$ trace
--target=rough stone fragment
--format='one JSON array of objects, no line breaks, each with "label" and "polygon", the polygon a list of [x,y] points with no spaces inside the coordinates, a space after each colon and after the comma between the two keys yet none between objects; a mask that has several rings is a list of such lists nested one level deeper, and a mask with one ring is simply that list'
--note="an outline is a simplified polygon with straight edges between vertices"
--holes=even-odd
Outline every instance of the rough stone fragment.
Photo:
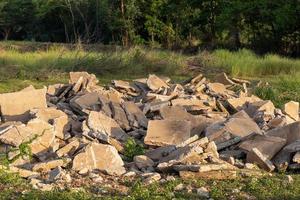
[{"label": "rough stone fragment", "polygon": [[79,96],[76,96],[70,100],[70,106],[74,109],[79,112],[83,112],[83,110],[101,111],[101,103],[100,101],[101,95],[95,92],[91,92],[93,93],[87,93],[83,95]]},{"label": "rough stone fragment", "polygon": [[47,107],[46,98],[46,93],[47,89],[43,87],[43,89],[21,91],[12,93],[8,93],[0,94],[0,105],[2,120],[5,121],[19,121],[26,122],[30,120],[30,116],[29,111],[34,108],[45,108]]},{"label": "rough stone fragment", "polygon": [[95,75],[94,74],[90,74],[86,72],[70,72],[70,78],[69,83],[71,84],[75,84],[80,80],[78,79],[83,79],[79,81],[81,82],[81,88],[90,90],[91,89],[95,86],[97,85],[98,81]]},{"label": "rough stone fragment", "polygon": [[161,179],[161,175],[158,173],[154,173],[152,174],[146,178],[143,182],[145,185],[148,185],[158,181]]},{"label": "rough stone fragment", "polygon": [[249,152],[252,151],[253,148],[257,148],[267,159],[271,159],[283,148],[286,143],[286,140],[282,138],[278,137],[267,136],[263,135],[255,134],[251,136],[246,140],[247,141],[242,142],[239,146],[241,149]]},{"label": "rough stone fragment", "polygon": [[293,158],[293,162],[298,163],[300,163],[300,151],[296,152],[296,153]]},{"label": "rough stone fragment", "polygon": [[57,150],[56,153],[59,157],[68,156],[66,155],[72,156],[79,147],[80,144],[78,140],[76,139],[72,141],[63,147]]},{"label": "rough stone fragment", "polygon": [[269,121],[269,120],[274,118],[275,116],[275,107],[273,103],[271,101],[267,100],[268,101],[259,101],[247,104],[248,105],[244,106],[244,109],[250,117],[252,117],[256,122],[260,122]]},{"label": "rough stone fragment", "polygon": [[129,126],[129,122],[126,115],[125,111],[123,109],[120,104],[112,102],[110,103],[110,107],[112,111],[112,116],[115,121],[120,125],[120,127],[126,130],[130,130],[131,127]]},{"label": "rough stone fragment", "polygon": [[200,135],[205,128],[211,123],[210,119],[207,118],[203,116],[198,116],[196,117],[189,113],[181,106],[163,106],[159,111],[163,119],[178,120],[186,120],[191,122],[191,135]]},{"label": "rough stone fragment", "polygon": [[228,104],[232,107],[230,108],[236,109],[234,110],[238,111],[242,110],[244,105],[247,103],[251,103],[259,101],[261,101],[261,99],[253,95],[250,97],[245,97],[235,98],[227,99]]},{"label": "rough stone fragment", "polygon": [[[233,117],[228,120],[225,124],[225,130],[229,132],[235,136],[241,137],[245,137],[253,133],[261,133],[261,131],[259,127],[257,125],[249,116],[241,118],[242,117]],[[243,112],[242,110],[241,112]]]},{"label": "rough stone fragment", "polygon": [[273,129],[267,132],[266,135],[270,136],[279,137],[283,138],[287,140],[287,144],[290,144],[295,141],[300,139],[300,122],[294,122],[294,123],[286,125],[286,126],[281,127]]},{"label": "rough stone fragment", "polygon": [[162,88],[169,88],[169,87],[166,82],[165,82],[161,79],[155,75],[151,74],[150,74],[147,80],[147,84],[148,86],[152,91],[156,91]]},{"label": "rough stone fragment", "polygon": [[237,171],[235,170],[219,170],[217,171],[199,172],[182,171],[179,173],[181,178],[190,180],[191,179],[208,179],[223,180],[236,179],[237,177]]},{"label": "rough stone fragment", "polygon": [[221,83],[208,83],[207,86],[210,91],[215,94],[218,94],[226,96],[230,96],[234,95],[234,92],[230,90],[227,90],[225,86],[226,85],[224,85]]},{"label": "rough stone fragment", "polygon": [[84,151],[76,155],[73,161],[73,166],[72,168],[77,171],[79,171],[85,168],[89,170],[97,169],[101,171],[103,171],[111,175],[121,175],[125,173],[124,163],[123,162],[116,149],[113,147],[109,145],[101,144],[93,142],[92,142],[84,148]]},{"label": "rough stone fragment", "polygon": [[135,156],[133,160],[134,161],[136,166],[140,169],[144,169],[149,167],[153,167],[154,166],[154,162],[148,157],[144,155],[137,155],[139,156]]},{"label": "rough stone fragment", "polygon": [[174,145],[168,145],[170,146],[165,146],[159,147],[155,149],[150,150],[145,153],[145,155],[152,159],[152,160],[157,161],[159,160],[163,157],[169,155],[172,151],[176,150],[176,146]]},{"label": "rough stone fragment", "polygon": [[57,167],[65,166],[72,160],[68,159],[55,159],[57,160],[45,161],[47,162],[38,163],[33,166],[32,170],[38,172],[43,172],[41,171],[47,172]]},{"label": "rough stone fragment", "polygon": [[233,115],[228,119],[224,121],[218,122],[211,125],[206,129],[205,134],[209,139],[215,141],[217,144],[222,143],[228,142],[229,140],[237,137],[242,138],[246,137],[253,133],[256,133],[261,134],[261,131],[257,124],[243,111],[239,111],[239,112]]},{"label": "rough stone fragment", "polygon": [[190,136],[191,123],[189,121],[183,120],[150,120],[148,126],[147,134],[144,140],[145,144],[157,146],[176,145],[188,139]]},{"label": "rough stone fragment", "polygon": [[256,148],[253,148],[247,155],[247,162],[252,163],[254,163],[258,165],[259,167],[268,171],[272,171],[276,168],[275,167],[271,161],[265,156]]},{"label": "rough stone fragment", "polygon": [[65,139],[65,135],[66,135],[70,128],[70,124],[68,122],[68,118],[67,114],[66,114],[60,110],[58,110],[54,108],[45,108],[43,109],[35,109],[30,111],[30,113],[34,115],[35,117],[51,124],[54,126],[54,129],[56,133],[56,137],[60,138],[61,139]]},{"label": "rough stone fragment", "polygon": [[147,128],[148,124],[148,120],[144,114],[137,105],[133,102],[128,101],[123,103],[123,107],[126,113],[131,126],[135,126],[137,122],[137,128],[142,127]]},{"label": "rough stone fragment", "polygon": [[127,134],[123,131],[115,120],[107,116],[102,112],[99,112],[91,111],[88,117],[87,121],[87,125],[96,135],[99,134],[103,136],[112,137],[118,140],[126,140],[127,138]]},{"label": "rough stone fragment", "polygon": [[272,160],[276,167],[281,170],[286,170],[290,163],[293,157],[292,157],[294,153],[300,151],[300,140],[295,140],[295,141],[287,145],[277,154],[276,155]]},{"label": "rough stone fragment", "polygon": [[295,120],[298,121],[299,119],[299,102],[291,101],[289,102],[284,105],[284,109],[283,110],[285,114],[290,115],[288,116]]}]

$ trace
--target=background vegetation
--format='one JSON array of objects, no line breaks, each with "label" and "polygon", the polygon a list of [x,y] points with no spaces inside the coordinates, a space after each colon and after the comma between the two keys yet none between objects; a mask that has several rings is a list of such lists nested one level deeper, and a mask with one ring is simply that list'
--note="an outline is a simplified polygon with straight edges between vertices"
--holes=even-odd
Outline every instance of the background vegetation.
[{"label": "background vegetation", "polygon": [[126,46],[137,45],[149,45],[153,47],[162,47],[170,49],[186,49],[190,52],[195,52],[199,48],[214,49],[219,47],[231,49],[237,49],[244,47],[252,49],[259,53],[269,52],[293,56],[300,56],[300,5],[299,0],[184,0],[0,0],[0,39],[6,39],[52,42],[73,42],[115,44]]}]

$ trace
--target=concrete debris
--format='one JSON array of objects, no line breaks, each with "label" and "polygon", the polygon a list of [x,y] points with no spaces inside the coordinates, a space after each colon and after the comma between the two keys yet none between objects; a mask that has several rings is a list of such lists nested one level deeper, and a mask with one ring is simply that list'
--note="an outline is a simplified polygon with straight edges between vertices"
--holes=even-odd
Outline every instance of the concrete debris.
[{"label": "concrete debris", "polygon": [[12,93],[8,93],[0,94],[0,106],[1,120],[5,122],[6,121],[19,121],[26,122],[30,120],[30,116],[29,112],[31,109],[38,108],[45,108],[47,107],[46,98],[46,94],[47,90],[48,89],[44,88],[42,89],[38,89],[21,91]]},{"label": "concrete debris", "polygon": [[[255,166],[267,171],[282,170],[300,170],[300,136],[299,103],[291,101],[284,106],[283,110],[276,108],[271,101],[265,101],[251,94],[250,81],[231,78],[224,73],[216,76],[215,82],[210,82],[202,73],[181,84],[173,84],[169,78],[150,75],[146,78],[130,81],[114,80],[109,86],[99,86],[95,75],[84,72],[71,72],[69,84],[55,84],[42,89],[36,89],[30,86],[18,92],[0,94],[0,152],[8,158],[9,166],[6,170],[17,172],[23,177],[29,179],[35,189],[50,190],[56,186],[71,185],[73,179],[90,175],[92,182],[103,183],[107,178],[115,175],[114,179],[125,177],[140,177],[145,185],[160,181],[166,181],[164,173],[172,173],[173,180],[177,174],[183,178],[225,179],[233,179],[246,176],[259,176],[265,174]],[[196,193],[201,197],[209,198],[209,191],[205,188],[199,188]],[[240,92],[232,90],[239,88]],[[4,167],[0,161],[0,167]]]},{"label": "concrete debris", "polygon": [[125,173],[126,172],[124,167],[123,166],[124,164],[116,149],[113,146],[101,144],[93,142],[92,142],[85,147],[82,152],[79,153],[74,157],[73,164],[72,168],[77,171],[81,171],[83,169],[92,170],[97,169],[101,171],[103,171],[111,175],[121,175]]},{"label": "concrete debris", "polygon": [[291,101],[287,103],[284,106],[283,112],[296,121],[300,120],[299,119],[299,102]]},{"label": "concrete debris", "polygon": [[175,145],[179,144],[190,137],[191,122],[184,120],[150,120],[149,123],[147,132],[146,136],[144,140],[145,144],[149,145],[158,146]]}]

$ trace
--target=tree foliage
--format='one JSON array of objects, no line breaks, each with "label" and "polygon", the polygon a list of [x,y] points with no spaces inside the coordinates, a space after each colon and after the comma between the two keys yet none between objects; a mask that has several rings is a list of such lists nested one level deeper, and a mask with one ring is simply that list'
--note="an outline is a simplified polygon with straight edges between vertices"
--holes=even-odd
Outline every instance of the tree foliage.
[{"label": "tree foliage", "polygon": [[74,42],[81,41],[85,43],[91,43],[118,44],[126,46],[141,44],[170,48],[189,48],[193,47],[214,48],[220,47],[234,49],[247,47],[262,53],[273,52],[296,56],[300,56],[300,0],[294,0],[207,0],[0,0],[0,31],[2,39],[28,40],[58,42]]}]

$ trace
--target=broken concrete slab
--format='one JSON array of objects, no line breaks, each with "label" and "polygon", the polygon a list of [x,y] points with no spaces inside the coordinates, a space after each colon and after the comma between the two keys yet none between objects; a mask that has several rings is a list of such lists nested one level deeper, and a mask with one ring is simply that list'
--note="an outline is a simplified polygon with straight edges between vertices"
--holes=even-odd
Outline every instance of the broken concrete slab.
[{"label": "broken concrete slab", "polygon": [[125,141],[128,137],[126,133],[122,130],[117,122],[113,119],[109,117],[102,112],[91,111],[87,119],[86,124],[94,133],[96,135],[100,134],[99,135],[99,139],[108,137],[106,138],[112,137],[118,140]]},{"label": "broken concrete slab", "polygon": [[64,166],[64,167],[69,163],[71,162],[71,159],[63,158],[65,159],[59,159],[43,162],[34,164],[34,167],[33,165],[32,171],[41,172],[47,172],[57,167],[61,167]]},{"label": "broken concrete slab", "polygon": [[26,122],[30,120],[30,116],[29,112],[31,109],[38,108],[47,108],[46,97],[47,88],[42,88],[44,89],[29,90],[16,92],[12,93],[8,93],[0,94],[0,103],[2,120],[5,122],[6,121],[19,121]]},{"label": "broken concrete slab", "polygon": [[285,104],[284,103],[284,107],[283,112],[293,119],[297,121],[299,120],[299,102],[291,101],[289,102]]},{"label": "broken concrete slab", "polygon": [[267,171],[272,171],[276,168],[275,167],[271,161],[263,154],[256,148],[253,148],[247,155],[247,162],[251,163],[255,163],[256,164],[261,168]]},{"label": "broken concrete slab", "polygon": [[144,140],[145,144],[149,145],[158,146],[175,145],[179,144],[184,141],[190,137],[191,123],[191,122],[184,120],[150,120],[148,126],[147,134]]},{"label": "broken concrete slab", "polygon": [[191,135],[200,135],[205,128],[211,123],[211,120],[203,116],[195,116],[189,113],[181,106],[177,106],[166,106],[162,107],[159,111],[163,119],[178,120],[186,120],[191,122]]},{"label": "broken concrete slab", "polygon": [[300,122],[294,122],[294,123],[286,125],[286,126],[281,127],[273,129],[267,132],[266,133],[267,137],[268,136],[280,137],[287,140],[287,145],[290,144],[295,141],[300,139]]},{"label": "broken concrete slab", "polygon": [[148,157],[144,155],[136,155],[138,156],[134,156],[133,160],[136,166],[140,169],[147,169],[149,167],[153,167],[155,163]]},{"label": "broken concrete slab", "polygon": [[62,111],[55,108],[46,108],[42,109],[34,109],[29,112],[37,118],[49,123],[53,125],[56,133],[56,137],[60,138],[61,139],[65,139],[65,135],[66,135],[70,128],[69,120],[68,119],[68,115]]},{"label": "broken concrete slab", "polygon": [[93,87],[97,85],[98,81],[95,75],[94,74],[90,74],[86,72],[70,72],[70,78],[69,83],[71,84],[75,84],[80,82],[81,83],[79,87],[89,90],[93,88]]},{"label": "broken concrete slab", "polygon": [[166,82],[161,79],[158,76],[151,74],[148,77],[147,82],[147,86],[153,91],[157,91],[161,89],[162,88],[169,88],[169,87]]},{"label": "broken concrete slab", "polygon": [[[245,137],[253,133],[256,133],[261,134],[261,131],[257,124],[243,111],[240,111],[240,112],[232,116],[225,124],[225,130],[229,132],[235,136],[241,137]],[[239,115],[237,114],[242,113]],[[243,117],[240,116],[243,115]]]},{"label": "broken concrete slab", "polygon": [[148,124],[148,120],[142,111],[135,103],[130,101],[127,101],[123,103],[122,106],[126,113],[131,126],[138,128],[140,127],[147,128]]},{"label": "broken concrete slab", "polygon": [[56,151],[56,154],[59,156],[57,157],[72,156],[79,147],[80,146],[80,142],[76,139],[74,139],[74,140],[64,146]]},{"label": "broken concrete slab", "polygon": [[109,145],[101,144],[93,142],[86,146],[82,152],[76,155],[73,161],[73,166],[72,168],[77,171],[84,169],[90,170],[97,169],[101,171],[103,171],[111,175],[121,175],[125,173],[126,171],[124,167],[123,168],[124,164],[116,149],[113,147]]},{"label": "broken concrete slab", "polygon": [[127,116],[125,112],[121,106],[120,104],[114,102],[110,102],[110,107],[112,111],[112,116],[115,121],[120,125],[120,127],[126,130],[130,130],[131,128],[129,124],[129,122],[127,118]]},{"label": "broken concrete slab", "polygon": [[242,110],[245,104],[247,103],[251,103],[259,101],[261,101],[261,99],[253,95],[249,97],[245,97],[233,98],[227,99],[227,102],[230,106],[232,108],[236,111],[238,111]]},{"label": "broken concrete slab", "polygon": [[207,86],[210,92],[211,92],[217,95],[229,96],[233,96],[234,94],[234,92],[230,90],[227,90],[225,86],[226,85],[224,85],[221,83],[208,83]]},{"label": "broken concrete slab", "polygon": [[298,163],[300,163],[300,151],[298,151],[298,153],[297,151],[293,157],[293,162]]},{"label": "broken concrete slab", "polygon": [[286,143],[286,139],[285,139],[278,137],[267,136],[265,135],[254,134],[247,138],[247,140],[242,142],[239,146],[241,149],[247,151],[245,152],[250,152],[253,148],[257,148],[267,159],[271,159],[284,147]]}]

